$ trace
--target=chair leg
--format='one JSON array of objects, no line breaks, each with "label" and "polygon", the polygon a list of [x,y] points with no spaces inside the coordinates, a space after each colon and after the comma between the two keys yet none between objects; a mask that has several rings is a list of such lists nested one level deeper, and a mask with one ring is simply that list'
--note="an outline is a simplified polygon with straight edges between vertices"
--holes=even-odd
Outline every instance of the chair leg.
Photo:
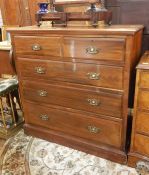
[{"label": "chair leg", "polygon": [[15,97],[20,108],[21,110],[22,108],[20,98],[19,89],[14,90],[12,93],[11,93],[13,98],[14,97]]},{"label": "chair leg", "polygon": [[14,123],[15,127],[17,124],[18,118],[17,114],[16,105],[14,105],[14,103],[12,99],[11,93],[9,93],[9,98],[12,112],[12,116]]},{"label": "chair leg", "polygon": [[5,130],[7,130],[6,119],[4,114],[3,107],[2,98],[0,96],[0,107],[2,118],[2,120]]}]

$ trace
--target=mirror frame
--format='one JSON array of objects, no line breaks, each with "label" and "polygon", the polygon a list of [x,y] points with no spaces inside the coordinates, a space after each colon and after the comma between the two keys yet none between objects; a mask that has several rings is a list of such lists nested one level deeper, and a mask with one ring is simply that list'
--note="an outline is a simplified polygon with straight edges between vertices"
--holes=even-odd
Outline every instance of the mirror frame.
[{"label": "mirror frame", "polygon": [[53,0],[54,5],[61,5],[74,4],[84,4],[89,3],[87,4],[95,3],[99,3],[99,0]]}]

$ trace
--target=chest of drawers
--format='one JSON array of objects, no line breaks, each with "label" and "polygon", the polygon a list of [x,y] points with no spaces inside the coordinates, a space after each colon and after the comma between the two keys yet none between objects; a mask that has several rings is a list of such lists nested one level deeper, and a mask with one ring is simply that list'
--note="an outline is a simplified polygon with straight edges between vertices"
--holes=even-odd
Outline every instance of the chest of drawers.
[{"label": "chest of drawers", "polygon": [[136,164],[140,161],[149,161],[149,80],[149,52],[147,51],[143,56],[141,59],[141,60],[137,67],[137,77],[136,81],[135,100],[134,112],[133,125],[131,142],[131,147],[128,158],[128,162],[130,166],[136,166]]},{"label": "chest of drawers", "polygon": [[25,132],[32,135],[58,143],[121,163],[126,163],[125,144],[126,146],[127,114],[129,98],[134,96],[130,93],[132,89],[128,87],[133,87],[133,71],[140,54],[141,39],[143,26],[112,26],[104,28],[81,28],[77,27],[63,28],[48,28],[28,27],[12,29],[10,30],[15,57],[15,61],[20,84],[20,89],[24,115],[25,119]]}]

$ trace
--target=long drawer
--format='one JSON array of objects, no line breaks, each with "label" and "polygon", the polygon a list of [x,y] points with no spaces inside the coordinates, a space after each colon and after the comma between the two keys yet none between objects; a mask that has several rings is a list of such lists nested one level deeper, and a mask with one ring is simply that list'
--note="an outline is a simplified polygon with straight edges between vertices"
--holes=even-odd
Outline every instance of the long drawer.
[{"label": "long drawer", "polygon": [[23,97],[28,100],[37,102],[50,104],[62,106],[79,110],[82,110],[99,114],[107,115],[120,118],[122,117],[121,111],[122,113],[122,95],[118,94],[108,93],[103,92],[97,88],[95,88],[91,90],[87,88],[83,87],[81,89],[72,87],[55,84],[38,83],[36,82],[22,81],[23,87]]},{"label": "long drawer", "polygon": [[24,103],[24,108],[26,120],[26,123],[34,125],[55,130],[60,131],[67,134],[83,138],[89,140],[89,142],[94,142],[98,144],[103,143],[101,144],[106,144],[111,145],[115,147],[120,147],[121,145],[121,125],[120,123],[102,119],[98,119],[91,116],[85,116],[80,114],[63,111],[56,109],[50,108],[28,103]]},{"label": "long drawer", "polygon": [[20,71],[19,70],[19,75],[23,78],[25,77],[30,78],[28,77],[46,80],[53,80],[70,82],[75,83],[91,85],[104,87],[106,88],[110,88],[122,90],[123,88],[123,68],[121,67],[102,65],[88,64],[82,63],[64,62],[58,61],[38,60],[23,58],[17,58],[17,66]]},{"label": "long drawer", "polygon": [[62,55],[61,50],[61,38],[59,37],[53,37],[39,36],[41,37],[33,36],[15,36],[14,42],[16,51],[16,54],[23,55],[27,55],[50,56],[54,56],[58,57]]},{"label": "long drawer", "polygon": [[123,38],[90,38],[64,37],[63,44],[63,51],[64,57],[78,58],[83,59],[93,59],[97,60],[116,61],[124,61],[125,53],[125,39]]}]

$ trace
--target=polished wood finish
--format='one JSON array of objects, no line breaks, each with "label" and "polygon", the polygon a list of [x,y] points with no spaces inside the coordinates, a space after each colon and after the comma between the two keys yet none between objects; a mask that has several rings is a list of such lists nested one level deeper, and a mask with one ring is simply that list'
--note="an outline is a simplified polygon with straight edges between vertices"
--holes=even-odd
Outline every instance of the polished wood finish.
[{"label": "polished wood finish", "polygon": [[[81,87],[76,87],[72,87],[61,85],[60,83],[56,84],[52,83],[52,84],[39,83],[33,82],[24,81],[22,85],[23,85],[23,97],[28,100],[32,101],[41,102],[45,104],[50,104],[67,107],[68,108],[72,108],[77,110],[81,110],[89,112],[101,114],[105,115],[109,115],[115,117],[121,118],[122,96],[122,95],[107,93],[102,92],[102,90],[95,88],[90,89]],[[44,97],[39,93],[45,92],[45,93]]]},{"label": "polished wood finish", "polygon": [[90,12],[68,12],[70,13],[64,12],[55,12],[57,13],[50,11],[52,12],[46,13],[36,13],[37,25],[40,26],[43,20],[44,21],[52,21],[52,26],[62,26],[66,27],[70,21],[87,21],[90,26],[95,27],[99,26],[100,22],[102,22],[102,26],[105,25],[109,25],[111,24],[112,16],[112,12],[107,10],[100,10],[94,11],[94,10]]},{"label": "polished wood finish", "polygon": [[135,137],[134,143],[134,147],[135,151],[144,155],[147,156],[149,155],[149,148],[148,150],[149,146],[149,140],[148,136],[143,135],[139,134],[136,134]]},{"label": "polished wood finish", "polygon": [[145,90],[139,90],[138,95],[138,108],[140,109],[149,110],[149,91]]},{"label": "polished wood finish", "polygon": [[[117,148],[121,147],[121,141],[120,143],[121,137],[121,131],[122,133],[121,125],[117,122],[115,122],[108,120],[97,118],[95,118],[93,114],[89,115],[88,116],[77,113],[72,113],[52,108],[46,108],[43,106],[39,106],[35,104],[25,103],[24,106],[25,113],[28,114],[26,121],[28,124],[40,126],[46,128],[52,129],[53,130],[62,132],[70,135],[75,136],[86,139],[90,141],[91,140],[96,144],[103,144],[112,145],[112,146]],[[98,131],[91,131],[91,127],[96,127]],[[36,110],[38,107],[38,111]],[[108,126],[108,131],[107,129]],[[109,134],[110,131],[110,136]]]},{"label": "polished wood finish", "polygon": [[[20,37],[16,37],[15,41],[15,45],[17,49],[16,48],[16,53],[22,55],[20,54],[27,55],[35,55],[52,56],[61,56],[61,38],[59,37],[45,37],[27,36],[18,36]],[[45,42],[46,40],[51,42]]]},{"label": "polished wood finish", "polygon": [[128,165],[132,166],[136,166],[136,164],[140,161],[149,161],[149,115],[149,82],[147,79],[148,76],[149,78],[149,52],[147,51],[141,59],[141,60],[137,67],[137,77],[136,81],[135,100],[134,110],[133,125],[131,143],[131,147],[130,151],[128,155]]},{"label": "polished wood finish", "polygon": [[137,113],[136,124],[136,128],[137,132],[147,134],[149,133],[149,126],[148,128],[149,118],[148,113],[143,111],[138,111]]},{"label": "polished wood finish", "polygon": [[[129,97],[133,98],[133,94],[129,94],[130,87],[134,86],[133,82],[130,82],[134,71],[134,67],[138,60],[140,55],[141,37],[143,26],[134,26],[112,26],[103,28],[81,27],[51,28],[53,27],[33,27],[15,28],[10,30],[15,57],[15,61],[20,84],[20,89],[25,119],[25,132],[32,135],[58,143],[112,160],[118,162],[125,164],[127,159],[125,146],[126,144],[127,114]],[[32,44],[39,46],[32,50]],[[52,42],[47,38],[53,38]]]},{"label": "polished wood finish", "polygon": [[22,78],[27,77],[25,78],[32,77],[47,81],[48,80],[53,80],[67,82],[97,86],[109,88],[114,89],[118,89],[122,90],[123,88],[123,73],[124,71],[123,67],[119,67],[106,65],[96,64],[89,64],[74,62],[68,62],[48,60],[41,60],[35,61],[39,58],[32,59],[24,58],[18,58],[17,61],[18,69],[20,70],[19,73]]},{"label": "polished wood finish", "polygon": [[[113,60],[120,61],[124,61],[125,47],[125,39],[121,38],[80,38],[72,38],[68,37],[70,38],[64,38],[63,45],[64,57],[69,57],[77,59],[77,58],[86,59],[92,59],[99,60],[97,59],[110,61]],[[92,49],[96,49],[94,54],[90,50]],[[71,48],[73,45],[73,53],[71,49]]]},{"label": "polished wood finish", "polygon": [[11,66],[10,50],[0,50],[0,76],[1,78],[2,74],[14,75],[15,73],[15,72],[12,65]]},{"label": "polished wood finish", "polygon": [[31,20],[30,16],[29,5],[27,0],[0,0],[0,6],[2,14],[3,21],[3,25],[6,26],[26,26],[31,25]]}]

